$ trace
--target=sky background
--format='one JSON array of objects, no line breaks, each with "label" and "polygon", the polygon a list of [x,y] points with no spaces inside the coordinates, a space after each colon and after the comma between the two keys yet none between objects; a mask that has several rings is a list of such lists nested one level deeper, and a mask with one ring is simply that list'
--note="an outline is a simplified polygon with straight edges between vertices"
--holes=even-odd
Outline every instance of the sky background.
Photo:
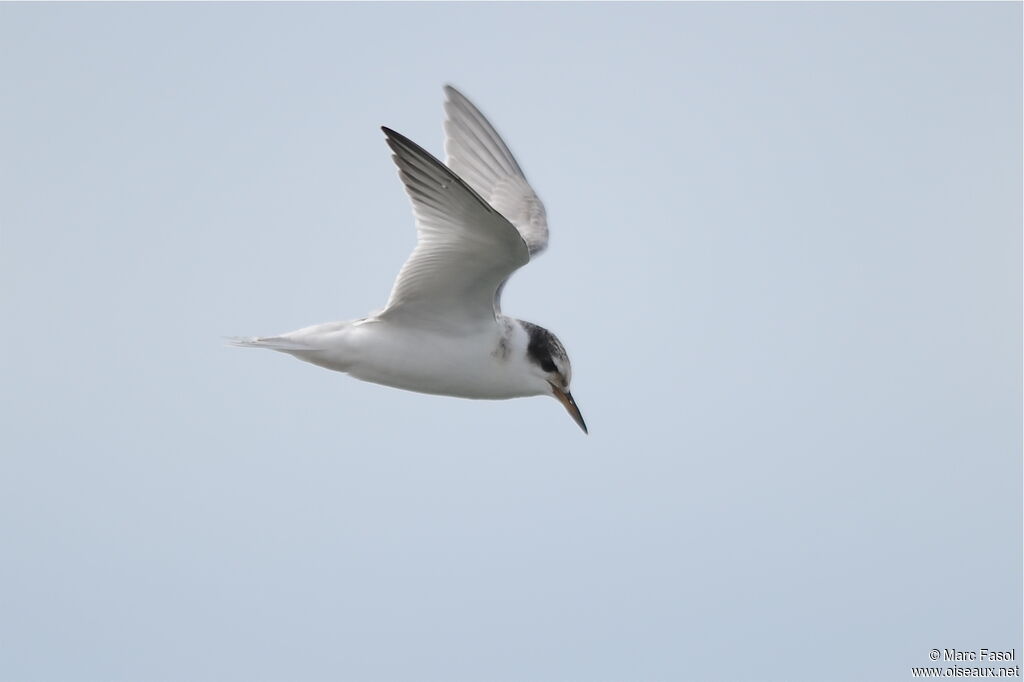
[{"label": "sky background", "polygon": [[[904,680],[938,648],[1021,649],[1021,388],[1021,4],[28,4],[0,3],[0,398],[0,681],[447,681]],[[504,311],[552,329],[568,347],[588,437],[551,398],[480,402],[415,394],[364,383],[271,352],[224,348],[221,336],[277,333],[378,310],[415,240],[411,211],[378,126],[387,124],[440,155],[443,84],[462,88],[504,135],[549,210],[551,248],[510,281]]]}]

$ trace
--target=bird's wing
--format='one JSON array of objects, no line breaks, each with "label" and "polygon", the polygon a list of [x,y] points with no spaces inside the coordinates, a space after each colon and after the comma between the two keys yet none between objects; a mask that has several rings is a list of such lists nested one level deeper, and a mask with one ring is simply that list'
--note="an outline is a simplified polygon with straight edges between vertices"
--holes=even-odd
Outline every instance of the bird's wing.
[{"label": "bird's wing", "polygon": [[544,206],[527,181],[521,169],[505,143],[487,119],[468,99],[452,86],[444,86],[447,99],[445,103],[446,119],[444,124],[445,138],[446,164],[489,204],[513,224],[527,244],[531,257],[544,250],[548,242],[548,229]]},{"label": "bird's wing", "polygon": [[450,330],[457,333],[494,323],[498,288],[512,272],[529,261],[529,250],[519,231],[451,170],[418,145],[402,135],[385,127],[385,133],[401,178],[412,201],[418,232],[418,243],[396,278],[386,309],[379,314],[385,318],[406,320],[414,324]]}]

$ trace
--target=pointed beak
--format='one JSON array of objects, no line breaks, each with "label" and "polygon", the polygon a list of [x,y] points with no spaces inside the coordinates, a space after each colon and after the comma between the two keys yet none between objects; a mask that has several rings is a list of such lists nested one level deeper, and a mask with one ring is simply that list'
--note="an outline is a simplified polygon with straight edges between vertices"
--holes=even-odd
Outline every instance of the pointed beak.
[{"label": "pointed beak", "polygon": [[563,390],[552,384],[553,394],[565,407],[574,420],[585,433],[589,433],[587,427],[579,409],[574,400],[570,392]]}]

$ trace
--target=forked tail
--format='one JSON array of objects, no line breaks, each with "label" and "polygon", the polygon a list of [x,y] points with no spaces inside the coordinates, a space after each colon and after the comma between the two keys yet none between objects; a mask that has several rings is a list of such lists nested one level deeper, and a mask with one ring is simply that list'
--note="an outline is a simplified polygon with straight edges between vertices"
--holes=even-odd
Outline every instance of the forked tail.
[{"label": "forked tail", "polygon": [[306,351],[315,350],[311,346],[294,340],[281,337],[225,337],[228,345],[239,347],[263,348],[285,352],[298,351]]}]

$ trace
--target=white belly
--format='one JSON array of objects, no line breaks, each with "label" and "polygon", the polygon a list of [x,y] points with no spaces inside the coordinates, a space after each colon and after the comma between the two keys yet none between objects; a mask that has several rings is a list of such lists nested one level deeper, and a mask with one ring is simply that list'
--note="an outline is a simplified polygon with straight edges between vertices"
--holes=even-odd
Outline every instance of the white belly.
[{"label": "white belly", "polygon": [[417,392],[481,399],[507,399],[541,394],[536,385],[523,375],[523,367],[505,343],[497,325],[470,336],[453,336],[372,320],[352,325],[326,339],[321,339],[320,350],[308,353],[294,353],[299,358],[327,368],[344,372],[362,380]]}]

